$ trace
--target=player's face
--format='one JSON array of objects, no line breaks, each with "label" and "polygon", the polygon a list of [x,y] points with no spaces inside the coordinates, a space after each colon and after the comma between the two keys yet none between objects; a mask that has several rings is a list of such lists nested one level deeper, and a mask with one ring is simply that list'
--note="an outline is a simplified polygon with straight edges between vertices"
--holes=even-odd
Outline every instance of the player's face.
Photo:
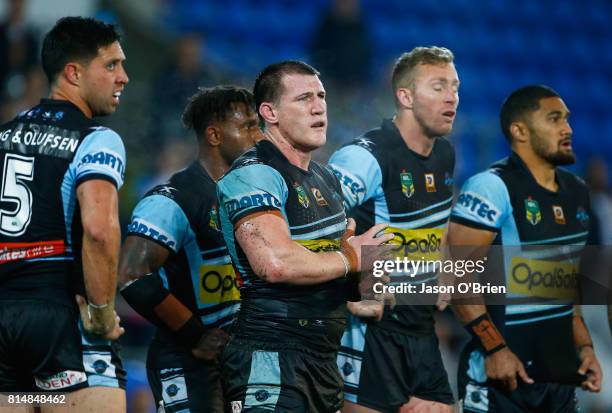
[{"label": "player's face", "polygon": [[458,90],[459,86],[459,78],[453,63],[438,65],[421,65],[416,68],[413,93],[413,115],[427,136],[432,138],[447,135],[451,133],[459,100]]},{"label": "player's face", "polygon": [[555,97],[540,99],[539,105],[539,109],[530,115],[528,124],[528,128],[530,133],[530,143],[533,150],[540,158],[544,159],[553,165],[566,165],[575,163],[575,155],[572,148],[572,130],[568,120],[570,112],[562,99]]},{"label": "player's face", "polygon": [[327,120],[326,103],[326,92],[318,76],[312,75],[290,74],[282,77],[283,91],[275,107],[278,112],[278,126],[281,133],[295,148],[305,152],[309,152],[322,146],[326,141]]},{"label": "player's face", "polygon": [[220,123],[219,128],[221,132],[222,140],[220,147],[220,151],[222,156],[229,166],[237,158],[254,145],[255,143],[263,138],[262,132],[259,127],[257,113],[243,103],[232,104],[232,109],[226,116],[224,122]]},{"label": "player's face", "polygon": [[82,79],[80,84],[81,96],[91,110],[93,116],[103,116],[112,114],[116,109],[119,103],[121,93],[129,80],[123,65],[125,57],[119,42],[115,42],[107,46],[99,48],[98,55],[89,62],[82,70]]}]

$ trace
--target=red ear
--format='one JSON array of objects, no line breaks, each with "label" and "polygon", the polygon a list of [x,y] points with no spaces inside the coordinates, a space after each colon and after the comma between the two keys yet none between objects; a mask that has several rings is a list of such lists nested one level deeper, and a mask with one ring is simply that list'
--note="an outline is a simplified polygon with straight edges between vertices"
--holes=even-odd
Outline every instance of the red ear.
[{"label": "red ear", "polygon": [[266,122],[271,123],[275,123],[278,121],[277,114],[274,107],[271,103],[265,102],[264,102],[260,105],[259,109],[259,113]]},{"label": "red ear", "polygon": [[74,63],[67,63],[64,67],[63,73],[65,78],[70,84],[77,85],[79,84],[79,76],[80,78],[79,72],[79,68],[78,64]]}]

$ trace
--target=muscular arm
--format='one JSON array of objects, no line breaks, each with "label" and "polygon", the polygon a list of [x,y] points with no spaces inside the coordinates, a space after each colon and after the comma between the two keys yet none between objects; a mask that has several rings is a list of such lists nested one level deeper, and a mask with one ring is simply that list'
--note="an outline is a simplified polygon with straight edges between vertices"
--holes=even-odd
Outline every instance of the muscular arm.
[{"label": "muscular arm", "polygon": [[[341,256],[334,252],[315,253],[308,250],[291,239],[289,229],[286,222],[278,212],[265,212],[244,217],[236,223],[235,228],[236,239],[245,253],[254,272],[261,278],[270,283],[285,283],[299,285],[306,285],[317,284],[343,277],[345,273],[345,265]],[[358,250],[363,241],[371,245],[377,245],[388,240],[392,234],[374,239],[374,235],[386,225],[376,225],[360,237],[353,237],[351,244],[354,249]]]},{"label": "muscular arm", "polygon": [[89,305],[82,298],[77,297],[83,323],[85,330],[115,340],[122,333],[114,310],[115,292],[117,285],[117,264],[120,240],[120,232],[118,218],[118,202],[117,191],[114,185],[104,180],[91,179],[78,185],[76,193],[80,206],[83,231],[82,254],[82,261],[85,289]]},{"label": "muscular arm", "polygon": [[573,319],[573,333],[574,341],[581,363],[577,373],[587,376],[581,384],[582,389],[593,392],[599,392],[601,388],[602,374],[601,368],[595,354],[592,340],[582,317],[581,307],[576,304]]},{"label": "muscular arm", "polygon": [[[122,247],[119,268],[120,277],[123,283],[128,283],[144,277],[155,277],[158,275],[152,273],[158,270],[165,262],[170,254],[168,250],[155,242],[138,236],[130,235],[126,239]],[[179,330],[194,314],[172,294],[164,288],[162,293],[166,296],[162,301],[156,304],[154,308],[150,308],[143,311],[135,308],[141,315],[158,326],[164,326],[173,331]]]},{"label": "muscular arm", "polygon": [[[447,245],[451,253],[461,254],[461,256],[452,256],[453,259],[465,259],[467,258],[477,260],[482,258],[495,238],[496,233],[494,232],[481,229],[477,229],[451,222],[446,236]],[[464,324],[469,323],[487,312],[482,296],[475,299],[481,303],[473,304],[456,304],[452,306],[454,312],[458,319]]]},{"label": "muscular arm", "polygon": [[[485,362],[486,373],[489,378],[503,381],[510,390],[517,389],[517,374],[525,383],[533,383],[532,379],[528,376],[521,361],[506,347],[504,339],[493,323],[487,311],[484,301],[480,304],[452,304],[453,309],[457,317],[466,327],[471,334],[479,340],[487,355]],[[484,257],[495,236],[495,232],[482,229],[471,228],[451,221],[447,235],[448,248],[453,259],[469,259],[476,260]],[[477,301],[483,297],[475,297]]]}]

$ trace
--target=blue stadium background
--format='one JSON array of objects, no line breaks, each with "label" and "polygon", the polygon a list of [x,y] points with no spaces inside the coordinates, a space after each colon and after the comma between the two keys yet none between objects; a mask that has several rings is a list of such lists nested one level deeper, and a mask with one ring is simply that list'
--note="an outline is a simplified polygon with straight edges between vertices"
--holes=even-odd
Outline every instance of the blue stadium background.
[{"label": "blue stadium background", "polygon": [[[457,148],[457,183],[509,152],[498,126],[498,110],[505,96],[515,88],[530,83],[544,83],[558,90],[570,109],[578,163],[570,169],[583,177],[588,163],[595,157],[612,164],[612,122],[610,93],[612,89],[612,0],[424,0],[363,0],[358,3],[372,51],[371,60],[356,63],[355,68],[365,65],[367,77],[352,87],[342,87],[326,80],[330,74],[322,71],[328,93],[329,143],[314,156],[324,162],[335,148],[393,115],[393,103],[389,79],[392,62],[402,53],[420,45],[448,46],[454,53],[461,84],[459,109],[451,139]],[[179,118],[186,101],[197,85],[211,86],[217,83],[233,83],[250,88],[258,71],[270,62],[286,59],[302,59],[312,63],[313,41],[321,19],[333,5],[333,0],[153,0],[141,1],[103,0],[24,0],[27,5],[26,21],[40,37],[61,15],[88,14],[120,25],[125,35],[123,43],[130,79],[116,115],[102,121],[115,129],[124,139],[128,155],[126,183],[121,192],[121,216],[124,229],[135,204],[145,191],[191,161],[195,153],[195,138],[181,127]],[[119,300],[119,309],[127,331],[122,339],[124,359],[129,373],[128,395],[129,411],[141,413],[153,411],[143,365],[152,328]],[[603,394],[591,397],[579,391],[584,413],[612,413],[612,343],[602,308],[586,313],[605,374]],[[2,85],[0,116],[4,121],[46,94],[44,79],[35,71],[26,75],[25,88],[18,82]],[[452,318],[441,316],[437,327],[449,376],[454,381],[458,350],[467,336]],[[190,68],[185,78],[177,75],[180,64]],[[196,34],[200,37],[183,50],[181,44]],[[9,1],[0,3],[0,17],[8,8]]]}]

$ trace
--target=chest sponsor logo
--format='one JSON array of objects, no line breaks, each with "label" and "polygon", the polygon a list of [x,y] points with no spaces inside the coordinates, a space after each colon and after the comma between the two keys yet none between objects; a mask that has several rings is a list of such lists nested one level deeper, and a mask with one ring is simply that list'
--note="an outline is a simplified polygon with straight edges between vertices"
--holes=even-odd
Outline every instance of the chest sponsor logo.
[{"label": "chest sponsor logo", "polygon": [[414,182],[413,181],[412,174],[403,170],[400,174],[400,180],[401,184],[402,192],[407,198],[409,198],[413,196],[415,192]]},{"label": "chest sponsor logo", "polygon": [[319,239],[317,240],[297,240],[298,243],[303,246],[307,249],[313,252],[326,252],[335,251],[340,249],[340,240],[324,239]]},{"label": "chest sponsor logo", "polygon": [[577,208],[576,218],[584,228],[588,228],[589,224],[589,216],[586,210],[581,206]]},{"label": "chest sponsor logo", "polygon": [[564,214],[562,207],[557,205],[552,205],[554,219],[557,224],[561,224],[562,225],[566,224],[566,222]]},{"label": "chest sponsor logo", "polygon": [[426,191],[429,192],[436,192],[435,177],[433,173],[428,173],[424,175]]},{"label": "chest sponsor logo", "polygon": [[301,207],[308,208],[310,205],[310,201],[305,190],[304,191],[303,187],[296,182],[295,184],[294,182],[294,189],[296,192],[298,199],[299,203],[303,206]]},{"label": "chest sponsor logo", "polygon": [[328,204],[321,192],[318,188],[312,188],[311,191],[316,201],[319,206],[327,206]]},{"label": "chest sponsor logo", "polygon": [[239,286],[239,281],[231,264],[223,265],[201,265],[199,273],[199,281],[200,289],[199,294],[200,302],[204,304],[217,304],[232,301],[236,301],[240,299]]},{"label": "chest sponsor logo", "polygon": [[499,211],[493,205],[490,201],[481,195],[470,192],[462,192],[457,199],[457,204],[466,208],[468,212],[486,220],[490,224],[494,224],[499,215]]},{"label": "chest sponsor logo", "polygon": [[87,381],[86,372],[66,370],[47,377],[35,377],[35,383],[38,388],[43,390],[64,389],[75,385]]},{"label": "chest sponsor logo", "polygon": [[541,221],[542,217],[538,201],[537,201],[531,197],[529,197],[524,201],[526,213],[526,219],[531,225],[535,226]]},{"label": "chest sponsor logo", "polygon": [[253,207],[262,206],[271,206],[279,208],[281,207],[280,201],[275,197],[269,193],[265,192],[257,192],[243,195],[238,198],[227,201],[224,205],[228,216],[232,217],[236,213],[241,210]]},{"label": "chest sponsor logo", "polygon": [[553,261],[530,259],[519,257],[513,257],[510,270],[509,289],[511,293],[524,295],[532,297],[564,299],[571,299],[575,298],[578,291],[578,268],[577,263],[566,261]]},{"label": "chest sponsor logo", "polygon": [[391,227],[387,227],[383,232],[394,234],[394,238],[388,243],[398,246],[394,249],[396,257],[406,257],[413,260],[435,260],[441,258],[441,254],[440,247],[445,228],[405,229]]}]

